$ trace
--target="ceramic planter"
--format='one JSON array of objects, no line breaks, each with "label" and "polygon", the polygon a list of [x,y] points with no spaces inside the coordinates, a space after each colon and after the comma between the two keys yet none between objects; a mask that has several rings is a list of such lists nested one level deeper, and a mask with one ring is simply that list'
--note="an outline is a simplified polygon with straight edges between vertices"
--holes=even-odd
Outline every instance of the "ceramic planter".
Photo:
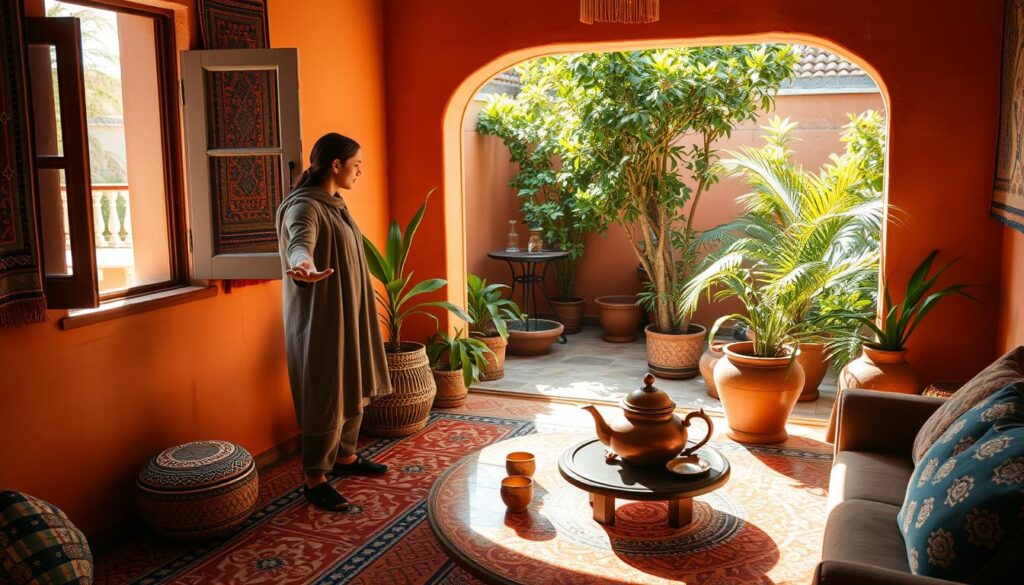
[{"label": "ceramic planter", "polygon": [[724,355],[722,348],[729,342],[717,341],[712,341],[709,346],[706,352],[701,356],[698,367],[708,389],[708,395],[713,398],[719,399],[719,395],[714,381],[713,374],[714,368],[717,363]]},{"label": "ceramic planter", "polygon": [[641,308],[636,305],[636,297],[624,295],[598,297],[595,301],[599,308],[599,315],[601,324],[604,331],[603,339],[610,342],[621,343],[635,341],[642,316]]},{"label": "ceramic planter", "polygon": [[508,351],[514,355],[529,356],[543,355],[548,353],[552,345],[561,335],[564,329],[560,322],[543,319],[529,319],[526,323],[519,321],[508,321]]},{"label": "ceramic planter", "polygon": [[449,370],[432,369],[432,373],[437,389],[433,404],[434,408],[455,408],[461,406],[465,403],[468,393],[468,389],[464,383],[462,370],[448,371]]},{"label": "ceramic planter", "polygon": [[828,364],[825,354],[825,345],[821,343],[800,343],[797,359],[805,373],[805,380],[802,392],[799,398],[800,402],[816,400],[819,395],[818,388],[828,370]]},{"label": "ceramic planter", "polygon": [[506,348],[509,343],[496,333],[492,336],[481,336],[474,334],[474,337],[480,340],[492,351],[494,355],[487,355],[486,361],[486,365],[482,368],[480,376],[480,381],[489,381],[501,379],[504,375],[504,367]]},{"label": "ceramic planter", "polygon": [[891,351],[864,346],[862,354],[843,368],[839,376],[839,389],[856,388],[887,391],[908,394],[920,393],[920,378],[916,369],[906,361],[907,350]]},{"label": "ceramic planter", "polygon": [[714,379],[726,416],[729,428],[728,437],[742,443],[774,444],[784,441],[789,437],[784,426],[802,391],[805,377],[799,362],[788,357],[766,358],[753,356],[753,342],[738,342],[728,344],[723,349],[725,356],[716,363],[714,370]]},{"label": "ceramic planter", "polygon": [[426,424],[436,391],[436,387],[423,344],[408,342],[402,344],[402,351],[397,353],[387,352],[386,356],[393,393],[374,399],[364,409],[362,427],[370,434],[381,437],[397,437],[410,435],[422,429]]},{"label": "ceramic planter", "polygon": [[570,299],[552,299],[551,302],[554,308],[556,320],[563,324],[565,334],[575,334],[581,332],[583,320],[584,300],[581,298],[572,298]]},{"label": "ceramic planter", "polygon": [[703,348],[706,329],[698,324],[690,324],[687,333],[675,334],[669,334],[658,332],[655,325],[648,325],[645,330],[649,371],[659,378],[672,379],[686,379],[696,377],[699,372],[699,363]]}]

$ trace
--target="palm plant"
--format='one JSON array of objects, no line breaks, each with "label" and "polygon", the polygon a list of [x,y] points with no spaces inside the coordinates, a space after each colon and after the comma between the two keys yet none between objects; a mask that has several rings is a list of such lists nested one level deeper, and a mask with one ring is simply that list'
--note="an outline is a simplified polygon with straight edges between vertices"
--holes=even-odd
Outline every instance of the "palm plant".
[{"label": "palm plant", "polygon": [[946,263],[931,274],[933,263],[938,254],[938,250],[933,250],[913,272],[908,282],[903,303],[893,303],[887,285],[885,289],[881,323],[876,323],[875,319],[866,317],[857,313],[850,313],[849,317],[867,329],[868,333],[857,330],[849,333],[848,337],[854,339],[858,345],[865,344],[873,348],[888,351],[903,351],[911,335],[923,319],[942,298],[952,295],[960,295],[974,300],[978,300],[965,291],[971,285],[953,284],[934,292],[929,293],[940,277],[957,259]]},{"label": "palm plant", "polygon": [[467,307],[470,319],[469,332],[484,337],[490,336],[495,332],[505,341],[508,335],[507,321],[523,318],[520,309],[515,302],[502,296],[502,290],[510,288],[503,284],[488,284],[486,280],[470,273],[467,280],[468,298]]},{"label": "palm plant", "polygon": [[463,329],[457,329],[453,337],[443,332],[436,333],[429,342],[426,351],[432,367],[437,370],[454,372],[461,370],[464,384],[467,388],[479,380],[481,371],[487,364],[488,355],[495,355],[481,340],[463,336]]},{"label": "palm plant", "polygon": [[[744,148],[719,163],[728,176],[742,177],[752,190],[739,199],[746,210],[738,219],[703,233],[702,246],[718,246],[709,253],[701,271],[687,284],[682,293],[681,310],[695,310],[701,293],[721,284],[726,286],[715,296],[737,296],[752,310],[758,302],[769,302],[780,315],[778,323],[766,316],[749,316],[761,326],[774,330],[780,322],[790,323],[784,329],[793,341],[809,341],[822,332],[817,329],[830,318],[830,329],[858,329],[846,305],[840,315],[835,301],[877,284],[880,233],[885,209],[879,192],[868,184],[875,178],[864,171],[863,158],[849,149],[842,155],[832,155],[831,162],[813,174],[791,161],[793,153],[788,146],[794,123],[775,117],[765,128],[767,145],[760,148]],[[776,346],[775,341],[766,341],[760,352]],[[872,302],[855,305],[865,310],[874,309]],[[754,293],[746,291],[736,283],[737,277]],[[749,323],[758,338],[757,324]]]},{"label": "palm plant", "polygon": [[402,351],[401,331],[405,320],[413,315],[423,315],[434,321],[436,327],[439,323],[437,317],[425,309],[429,307],[439,307],[451,312],[461,319],[470,321],[470,317],[458,307],[448,301],[432,301],[414,302],[415,297],[439,290],[447,284],[446,279],[434,278],[421,281],[410,286],[413,274],[405,269],[414,236],[424,215],[431,191],[403,232],[396,221],[391,221],[384,254],[367,237],[362,237],[369,273],[384,285],[384,292],[375,291],[378,303],[385,310],[382,319],[390,338],[386,345],[389,352],[397,353]]}]

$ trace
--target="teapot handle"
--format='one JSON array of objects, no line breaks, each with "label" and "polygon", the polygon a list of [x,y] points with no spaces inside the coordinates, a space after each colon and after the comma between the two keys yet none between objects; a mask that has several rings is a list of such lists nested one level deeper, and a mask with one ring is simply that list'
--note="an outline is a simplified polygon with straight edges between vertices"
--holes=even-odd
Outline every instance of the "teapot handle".
[{"label": "teapot handle", "polygon": [[687,456],[695,452],[709,441],[713,434],[714,427],[711,418],[701,409],[698,411],[693,411],[686,415],[683,422],[683,428],[689,426],[691,417],[699,417],[705,420],[708,428],[706,436],[698,443],[692,447],[684,450],[682,453],[683,456]]}]

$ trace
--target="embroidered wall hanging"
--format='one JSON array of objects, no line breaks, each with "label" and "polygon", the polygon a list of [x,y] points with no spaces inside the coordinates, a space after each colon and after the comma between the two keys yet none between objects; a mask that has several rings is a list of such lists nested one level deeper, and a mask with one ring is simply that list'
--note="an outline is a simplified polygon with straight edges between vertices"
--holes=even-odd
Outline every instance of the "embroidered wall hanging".
[{"label": "embroidered wall hanging", "polygon": [[1012,228],[1024,233],[1024,37],[1024,0],[1006,0],[1002,58],[1002,83],[999,145],[991,215]]},{"label": "embroidered wall hanging", "polygon": [[21,31],[21,0],[0,0],[0,46],[5,56],[0,62],[0,327],[9,327],[44,321],[46,317],[39,247],[37,239],[33,174],[30,155],[29,126],[24,58]]},{"label": "embroidered wall hanging", "polygon": [[269,48],[269,33],[266,4],[265,0],[199,0],[200,26],[203,48],[208,49],[240,49]]}]

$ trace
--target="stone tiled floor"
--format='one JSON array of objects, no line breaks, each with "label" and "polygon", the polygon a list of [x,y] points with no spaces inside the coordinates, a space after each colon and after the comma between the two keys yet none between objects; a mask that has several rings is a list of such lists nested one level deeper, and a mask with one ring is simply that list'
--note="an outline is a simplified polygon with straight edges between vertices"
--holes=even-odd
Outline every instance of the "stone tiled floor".
[{"label": "stone tiled floor", "polygon": [[[642,337],[631,343],[609,343],[601,340],[601,328],[587,326],[581,333],[569,336],[566,344],[555,344],[548,355],[534,357],[508,356],[505,367],[505,377],[499,380],[475,384],[473,388],[565,399],[617,402],[632,390],[642,385],[642,379],[647,370],[645,341]],[[707,394],[707,388],[702,378],[698,377],[688,380],[657,380],[656,386],[668,393],[678,406],[684,408],[701,408],[713,412],[722,412],[721,403]],[[796,419],[827,420],[834,401],[835,391],[835,375],[830,371],[819,389],[820,397],[817,401],[797,403],[791,416]]]}]

